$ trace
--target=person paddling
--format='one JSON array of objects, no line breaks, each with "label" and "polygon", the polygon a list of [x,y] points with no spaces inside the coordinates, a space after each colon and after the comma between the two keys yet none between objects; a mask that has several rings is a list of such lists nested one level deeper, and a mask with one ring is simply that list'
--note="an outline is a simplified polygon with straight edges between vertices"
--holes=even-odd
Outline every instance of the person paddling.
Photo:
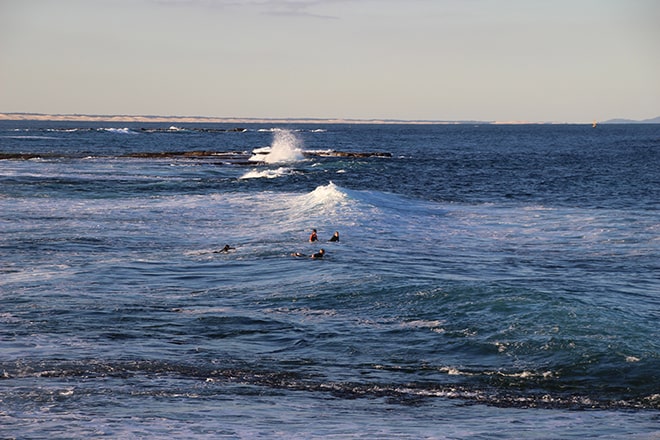
[{"label": "person paddling", "polygon": [[323,250],[322,248],[318,251],[320,252],[315,253],[310,256],[311,259],[322,259],[325,254],[324,248]]},{"label": "person paddling", "polygon": [[[325,250],[320,248],[319,252],[313,254],[309,256],[309,258],[314,259],[321,259],[323,258],[325,254]],[[296,257],[306,257],[308,256],[304,254],[299,252],[296,252],[291,254],[291,256]]]},{"label": "person paddling", "polygon": [[216,253],[226,253],[230,251],[228,250],[232,250],[236,249],[228,244],[226,244],[221,250],[215,251],[213,252]]}]

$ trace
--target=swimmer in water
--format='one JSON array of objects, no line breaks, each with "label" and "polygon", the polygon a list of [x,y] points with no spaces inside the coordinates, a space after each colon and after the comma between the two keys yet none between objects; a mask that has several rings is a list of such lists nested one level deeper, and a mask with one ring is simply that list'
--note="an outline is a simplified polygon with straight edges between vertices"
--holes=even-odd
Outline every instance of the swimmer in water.
[{"label": "swimmer in water", "polygon": [[232,250],[236,249],[228,244],[226,244],[223,248],[223,249],[216,251],[213,252],[216,253],[226,253],[230,251],[228,250]]},{"label": "swimmer in water", "polygon": [[[325,253],[324,249],[320,249],[319,252],[313,254],[309,256],[309,258],[314,259],[322,259],[325,254]],[[296,257],[306,257],[308,256],[304,254],[299,252],[296,252],[291,254],[291,256]]]},{"label": "swimmer in water", "polygon": [[309,242],[314,242],[318,240],[317,233],[316,229],[313,229],[311,234],[309,238]]},{"label": "swimmer in water", "polygon": [[338,231],[335,231],[333,235],[328,241],[331,242],[338,242],[339,240],[339,235]]}]

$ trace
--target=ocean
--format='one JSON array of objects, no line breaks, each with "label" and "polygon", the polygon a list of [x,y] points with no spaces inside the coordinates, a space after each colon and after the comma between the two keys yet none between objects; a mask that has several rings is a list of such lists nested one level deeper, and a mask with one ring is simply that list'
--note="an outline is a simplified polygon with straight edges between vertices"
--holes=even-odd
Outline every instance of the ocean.
[{"label": "ocean", "polygon": [[[629,125],[357,124],[290,123],[204,124],[4,121],[0,123],[0,438],[44,438],[385,439],[660,439],[660,124]],[[324,248],[324,258],[308,257]],[[307,241],[314,228],[319,241]],[[328,241],[337,230],[340,241]]]}]

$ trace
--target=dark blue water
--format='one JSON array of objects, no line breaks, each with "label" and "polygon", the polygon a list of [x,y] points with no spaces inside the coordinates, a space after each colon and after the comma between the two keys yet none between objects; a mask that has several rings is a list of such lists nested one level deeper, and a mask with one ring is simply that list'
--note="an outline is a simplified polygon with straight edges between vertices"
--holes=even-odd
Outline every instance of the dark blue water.
[{"label": "dark blue water", "polygon": [[[199,125],[12,122],[0,123],[0,435],[14,438],[165,437],[206,438],[624,438],[655,438],[659,435],[660,383],[660,237],[660,125],[408,125]],[[321,261],[291,255],[316,253],[322,247],[327,253]],[[312,227],[319,231],[320,243],[307,243]],[[339,230],[340,242],[326,241]],[[236,249],[217,252],[227,243]]]}]

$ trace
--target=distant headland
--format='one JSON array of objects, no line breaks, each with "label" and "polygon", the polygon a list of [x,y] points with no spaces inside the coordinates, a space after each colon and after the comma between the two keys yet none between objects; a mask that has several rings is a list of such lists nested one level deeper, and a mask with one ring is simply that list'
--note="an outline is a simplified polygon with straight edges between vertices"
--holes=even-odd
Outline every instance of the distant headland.
[{"label": "distant headland", "polygon": [[625,119],[620,118],[604,121],[601,123],[622,124],[633,124],[637,123],[646,124],[660,124],[660,116],[657,117],[643,120],[639,120]]},{"label": "distant headland", "polygon": [[[570,122],[539,122],[515,120],[511,121],[450,120],[416,120],[394,119],[362,119],[340,118],[254,118],[232,117],[182,116],[134,115],[102,115],[21,113],[0,113],[0,121],[44,121],[67,122],[111,122],[134,123],[262,123],[273,123],[277,124],[296,123],[344,124],[477,124],[565,124]],[[604,121],[598,121],[599,124],[645,123],[650,124],[660,123],[660,116],[654,118],[642,120],[620,119],[612,119]]]},{"label": "distant headland", "polygon": [[532,122],[516,121],[503,122],[470,120],[458,121],[387,119],[317,118],[255,118],[233,117],[184,116],[138,115],[101,115],[67,114],[20,113],[0,113],[0,120],[30,121],[89,122],[160,123],[272,123],[280,124],[291,123],[352,124],[495,124],[499,123],[512,124],[518,123],[523,124]]}]

